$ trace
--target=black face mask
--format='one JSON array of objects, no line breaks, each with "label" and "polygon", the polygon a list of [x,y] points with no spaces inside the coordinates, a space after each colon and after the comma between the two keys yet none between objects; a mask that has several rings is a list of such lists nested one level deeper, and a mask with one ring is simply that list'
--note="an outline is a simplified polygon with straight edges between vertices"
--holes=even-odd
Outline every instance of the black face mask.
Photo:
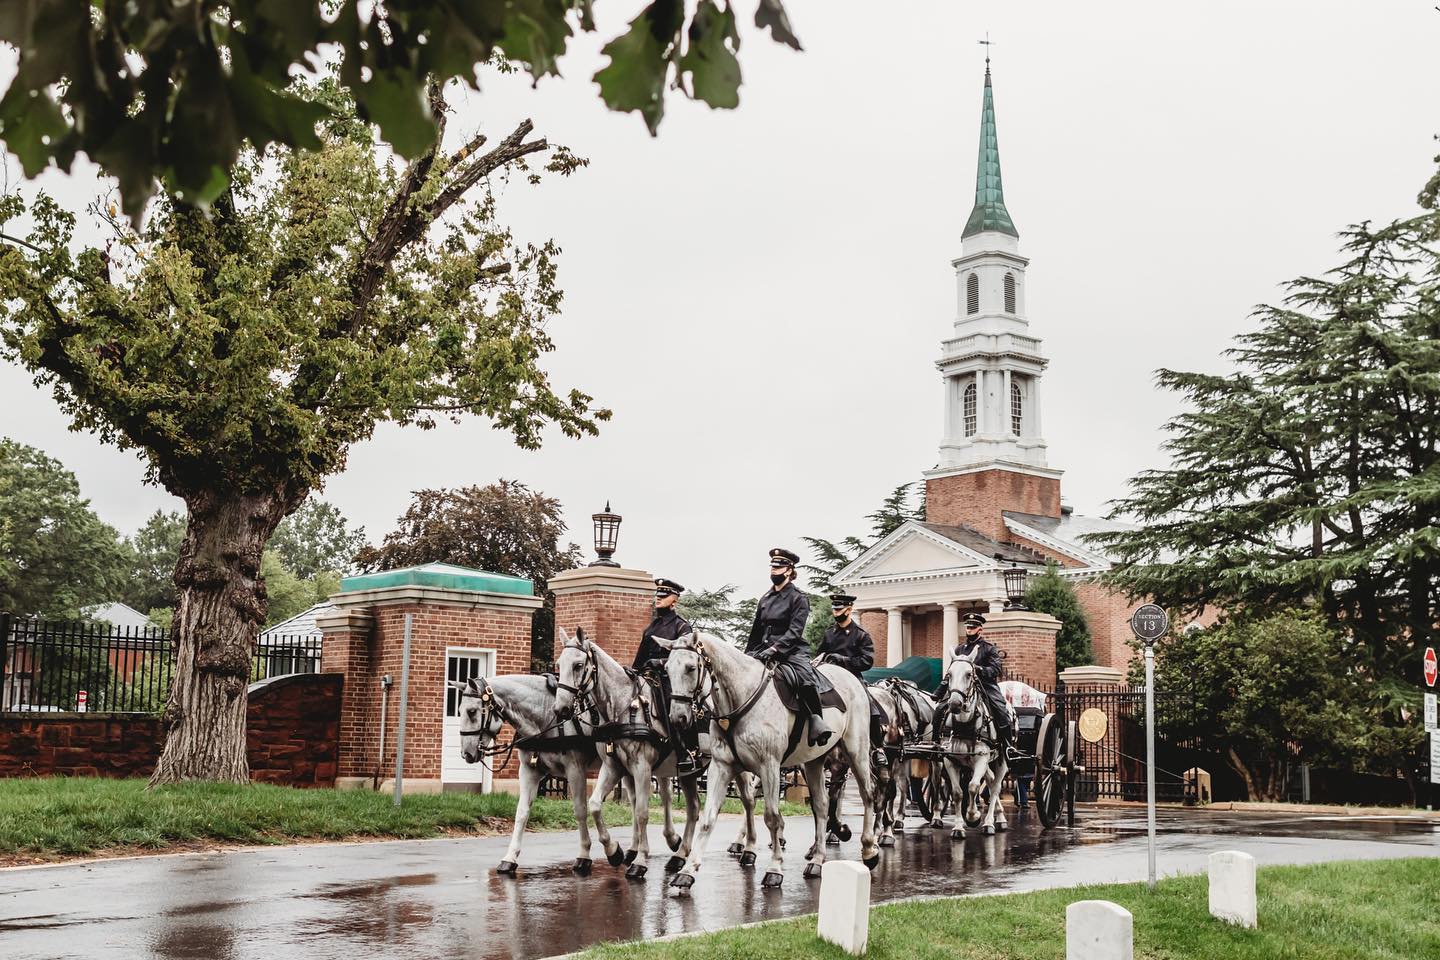
[{"label": "black face mask", "polygon": [[772,573],[770,576],[771,583],[777,586],[780,585],[786,581],[788,575],[780,573]]}]

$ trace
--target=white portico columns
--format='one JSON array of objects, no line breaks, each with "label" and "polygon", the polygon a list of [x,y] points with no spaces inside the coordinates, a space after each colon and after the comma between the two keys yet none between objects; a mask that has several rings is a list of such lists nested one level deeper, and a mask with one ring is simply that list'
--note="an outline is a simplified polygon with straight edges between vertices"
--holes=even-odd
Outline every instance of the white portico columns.
[{"label": "white portico columns", "polygon": [[948,672],[949,666],[954,654],[954,650],[959,642],[959,627],[958,604],[951,602],[942,603],[943,619],[942,646],[942,669]]},{"label": "white portico columns", "polygon": [[887,608],[887,667],[895,667],[902,661],[904,652],[903,635],[903,610],[898,607]]}]

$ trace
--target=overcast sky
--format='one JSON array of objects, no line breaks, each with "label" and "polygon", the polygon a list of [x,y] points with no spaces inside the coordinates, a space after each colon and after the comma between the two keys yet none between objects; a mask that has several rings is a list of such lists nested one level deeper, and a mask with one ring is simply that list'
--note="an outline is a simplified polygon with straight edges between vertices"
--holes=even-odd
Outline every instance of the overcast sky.
[{"label": "overcast sky", "polygon": [[[1161,424],[1179,407],[1152,386],[1155,368],[1221,369],[1219,353],[1284,280],[1336,264],[1334,233],[1349,222],[1407,216],[1440,148],[1440,14],[1431,0],[1175,4],[787,1],[804,53],[777,46],[747,26],[755,0],[743,0],[742,103],[736,112],[715,111],[672,97],[658,139],[634,116],[606,112],[590,82],[602,45],[642,3],[605,0],[598,34],[581,38],[558,80],[499,79],[461,97],[452,135],[480,127],[501,136],[519,116],[533,116],[538,132],[592,160],[571,180],[507,188],[500,210],[523,238],[559,242],[565,309],[551,327],[559,349],[547,362],[558,387],[580,386],[616,413],[597,439],[551,438],[540,452],[522,452],[480,419],[427,432],[381,427],[322,493],[377,541],[407,506],[410,490],[515,479],[562,500],[574,539],[590,550],[589,515],[610,502],[624,517],[617,560],[699,588],[737,582],[746,594],[766,587],[766,548],[858,532],[884,494],[935,464],[942,426],[941,381],[933,365],[956,313],[952,266],[972,202],[986,30],[994,42],[993,74],[1006,199],[1028,258],[1028,317],[1048,356],[1043,415],[1051,465],[1064,470],[1063,495],[1080,513],[1100,513],[1136,471],[1163,464]],[[0,365],[0,433],[42,448],[72,468],[100,516],[128,535],[155,509],[180,506],[162,490],[143,485],[141,461],[68,430],[53,400],[16,367]],[[45,185],[76,210],[105,186],[80,163],[71,177],[47,176]]]}]

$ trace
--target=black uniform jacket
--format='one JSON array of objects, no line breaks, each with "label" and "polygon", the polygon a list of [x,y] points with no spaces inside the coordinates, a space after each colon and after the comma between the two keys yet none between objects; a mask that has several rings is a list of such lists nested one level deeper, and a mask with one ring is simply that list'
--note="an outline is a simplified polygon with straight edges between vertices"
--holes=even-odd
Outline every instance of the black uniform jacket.
[{"label": "black uniform jacket", "polygon": [[807,597],[791,583],[780,590],[770,589],[759,599],[755,618],[745,650],[747,654],[756,655],[771,647],[776,648],[775,660],[809,659],[809,649],[804,637],[804,629],[809,613],[809,605]]},{"label": "black uniform jacket", "polygon": [[861,673],[872,668],[874,661],[874,647],[872,638],[865,629],[852,619],[849,625],[843,628],[833,624],[826,632],[819,647],[819,654],[828,656],[829,660],[848,669],[857,676]]},{"label": "black uniform jacket", "polygon": [[980,687],[990,706],[992,716],[998,728],[1009,727],[1008,707],[999,686],[1002,669],[1002,662],[998,649],[987,639],[980,637],[972,642],[967,639],[956,650],[957,656],[972,656],[976,669],[976,675],[980,682]]},{"label": "black uniform jacket", "polygon": [[642,640],[631,668],[637,671],[642,671],[650,660],[666,660],[669,651],[659,645],[654,638],[673,641],[693,630],[692,626],[687,620],[676,613],[673,608],[656,609],[654,618],[642,633]]}]

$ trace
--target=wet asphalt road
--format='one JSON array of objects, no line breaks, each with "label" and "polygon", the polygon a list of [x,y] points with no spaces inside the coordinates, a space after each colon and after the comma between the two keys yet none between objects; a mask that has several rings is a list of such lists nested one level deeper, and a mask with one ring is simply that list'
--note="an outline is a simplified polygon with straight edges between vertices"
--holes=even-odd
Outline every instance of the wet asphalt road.
[{"label": "wet asphalt road", "polygon": [[[761,869],[743,869],[724,852],[739,823],[728,816],[712,834],[712,852],[690,897],[675,898],[665,884],[663,857],[654,857],[649,880],[633,883],[599,857],[592,877],[578,878],[569,870],[576,846],[573,833],[528,835],[518,879],[499,878],[492,871],[506,847],[505,838],[408,841],[245,850],[0,871],[0,959],[199,958],[222,960],[382,956],[388,958],[532,958],[564,953],[597,941],[644,938],[814,912],[820,885],[801,876],[812,830],[808,819],[790,818],[784,887],[777,892],[759,888]],[[1143,810],[1101,808],[1078,811],[1078,828],[1042,832],[1033,816],[1015,821],[1008,833],[956,842],[914,819],[898,846],[884,851],[871,888],[873,902],[920,896],[969,894],[1143,879],[1147,867]],[[1160,866],[1162,873],[1201,872],[1210,851],[1227,848],[1248,851],[1262,864],[1440,855],[1440,820],[1164,811],[1161,815]],[[840,857],[858,859],[858,836],[838,849]],[[658,827],[651,827],[652,844],[665,848]]]}]

